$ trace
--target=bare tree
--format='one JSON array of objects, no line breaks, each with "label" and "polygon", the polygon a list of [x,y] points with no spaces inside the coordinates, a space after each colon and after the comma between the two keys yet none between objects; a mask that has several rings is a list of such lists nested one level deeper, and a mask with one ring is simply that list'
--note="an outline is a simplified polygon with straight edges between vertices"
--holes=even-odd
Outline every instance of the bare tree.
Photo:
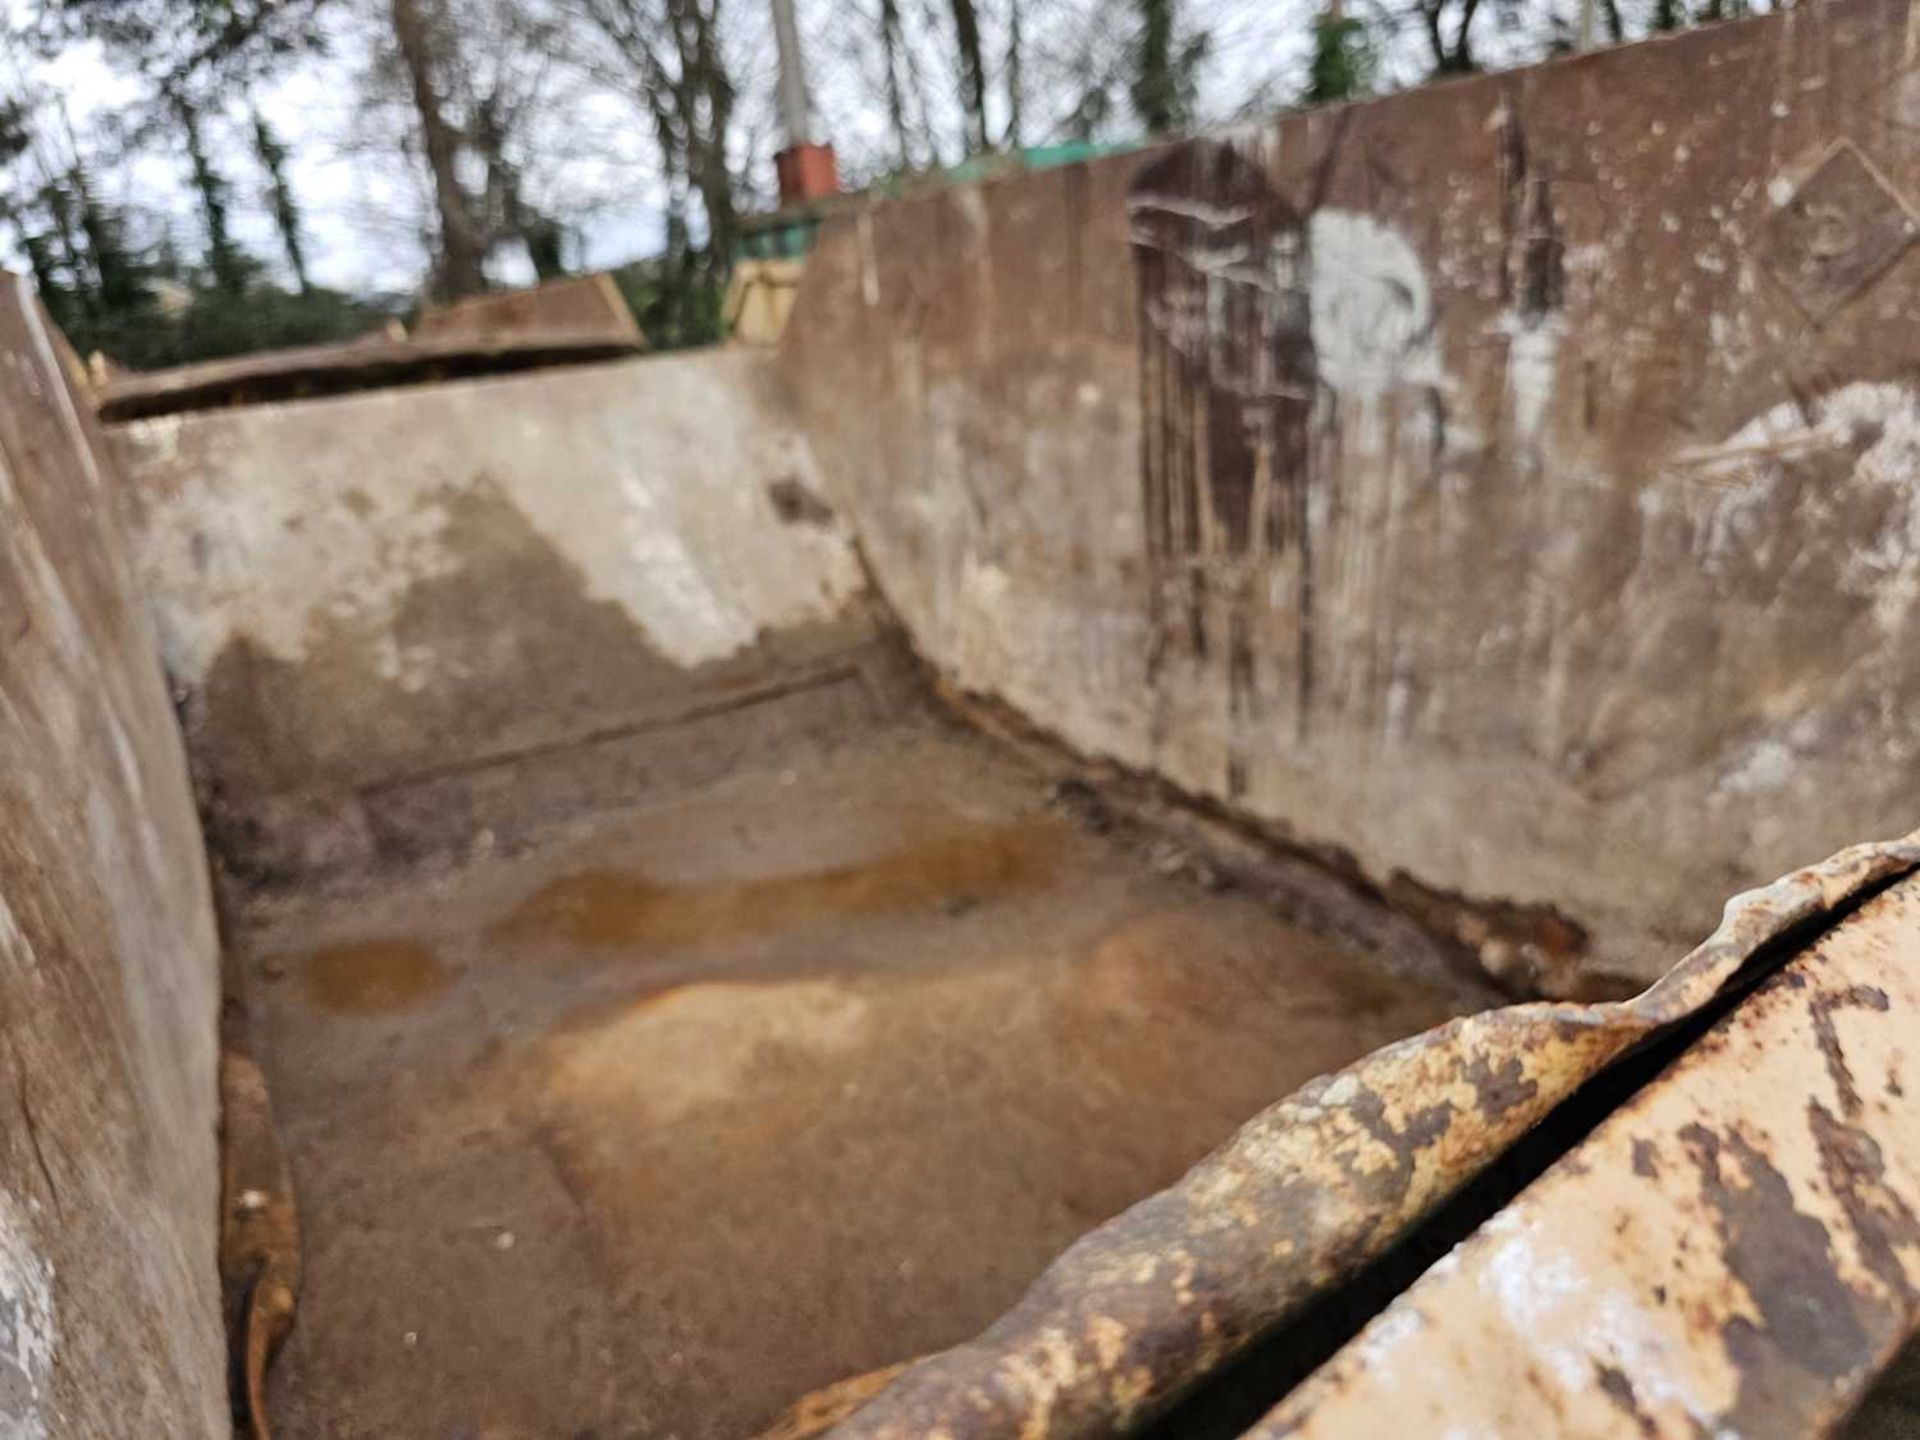
[{"label": "bare tree", "polygon": [[1007,16],[1005,62],[1003,68],[1008,114],[1004,135],[1006,145],[1016,149],[1022,144],[1023,94],[1023,65],[1021,20],[1022,0],[1007,0]]},{"label": "bare tree", "polygon": [[179,127],[189,161],[192,186],[199,199],[207,241],[205,255],[207,267],[217,286],[231,294],[237,294],[244,288],[250,266],[232,237],[229,220],[230,186],[213,161],[206,140],[201,102],[182,85],[168,92],[166,98]]},{"label": "bare tree", "polygon": [[465,188],[460,173],[461,133],[447,113],[439,81],[451,41],[444,17],[426,8],[433,0],[389,0],[393,33],[417,121],[421,145],[432,181],[438,224],[434,287],[445,299],[480,293],[485,287],[485,245],[473,198]]},{"label": "bare tree", "polygon": [[652,123],[668,185],[670,201],[687,186],[698,196],[706,223],[709,256],[723,266],[730,256],[737,229],[736,180],[728,158],[737,96],[723,46],[721,0],[569,0],[576,12],[591,25],[623,71],[631,94]]},{"label": "bare tree", "polygon": [[468,142],[484,173],[482,216],[489,254],[502,246],[522,246],[537,277],[548,280],[565,273],[564,252],[567,226],[535,202],[529,169],[540,160],[533,138],[544,116],[569,108],[554,79],[571,58],[571,38],[563,18],[525,0],[468,0],[460,53],[463,63],[453,80],[465,116]]},{"label": "bare tree", "polygon": [[904,66],[907,62],[898,0],[878,0],[878,33],[886,106],[896,149],[897,164],[903,169],[909,168],[913,162],[906,111]]},{"label": "bare tree", "polygon": [[253,107],[250,114],[252,143],[255,155],[268,179],[268,205],[299,292],[305,294],[311,292],[299,206],[286,173],[288,148],[258,108]]},{"label": "bare tree", "polygon": [[[1416,0],[1417,12],[1431,52],[1434,74],[1441,75],[1468,73],[1478,68],[1471,49],[1471,29],[1481,0]],[[1450,35],[1447,28],[1450,16],[1452,21]]]},{"label": "bare tree", "polygon": [[986,111],[987,97],[987,72],[983,53],[979,15],[973,0],[949,0],[960,71],[960,95],[967,126],[966,147],[971,153],[989,149]]}]

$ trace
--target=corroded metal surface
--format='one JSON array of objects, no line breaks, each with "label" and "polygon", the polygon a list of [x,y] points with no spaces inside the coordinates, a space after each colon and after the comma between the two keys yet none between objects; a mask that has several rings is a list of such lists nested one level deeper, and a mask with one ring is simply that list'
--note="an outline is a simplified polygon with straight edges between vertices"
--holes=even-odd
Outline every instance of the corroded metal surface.
[{"label": "corroded metal surface", "polygon": [[275,1129],[265,1074],[251,1056],[229,1048],[221,1056],[222,1199],[220,1261],[236,1415],[248,1440],[271,1440],[264,1390],[267,1370],[293,1324],[301,1278],[300,1235],[291,1173]]},{"label": "corroded metal surface", "polygon": [[211,408],[289,400],[617,358],[642,349],[639,335],[617,336],[599,328],[479,335],[463,334],[396,340],[383,337],[282,350],[122,376],[108,381],[95,397],[101,419],[111,423]]},{"label": "corroded metal surface", "polygon": [[1912,1069],[1920,1010],[1920,879],[1908,879],[1877,897],[1773,976],[1670,1069],[1406,1293],[1249,1434],[1257,1437],[1407,1434],[1798,1437],[1827,1433],[1844,1417],[1920,1316],[1920,1089]]},{"label": "corroded metal surface", "polygon": [[1658,983],[1635,999],[1612,1005],[1531,1004],[1470,1016],[1382,1050],[1270,1107],[1178,1183],[1090,1233],[1056,1260],[1020,1302],[981,1336],[914,1367],[832,1433],[844,1440],[940,1436],[955,1440],[1008,1436],[1029,1440],[1125,1433],[1323,1289],[1350,1274],[1496,1157],[1584,1081],[1636,1043],[1697,1012],[1769,941],[1920,865],[1920,831],[1894,843],[1855,847],[1729,902],[1718,930]]},{"label": "corroded metal surface", "polygon": [[583,340],[596,334],[618,344],[640,346],[643,335],[612,274],[601,272],[549,281],[524,289],[485,293],[423,310],[413,324],[410,338],[415,341],[490,340],[564,334]]},{"label": "corroded metal surface", "polygon": [[787,1408],[774,1422],[759,1433],[757,1440],[813,1440],[856,1411],[902,1374],[913,1362],[905,1361],[851,1377],[809,1393]]}]

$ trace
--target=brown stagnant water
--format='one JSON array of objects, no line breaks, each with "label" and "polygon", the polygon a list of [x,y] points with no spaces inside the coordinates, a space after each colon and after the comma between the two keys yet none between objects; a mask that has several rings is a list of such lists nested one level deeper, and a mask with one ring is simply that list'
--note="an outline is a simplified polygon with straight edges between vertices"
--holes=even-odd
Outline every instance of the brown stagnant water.
[{"label": "brown stagnant water", "polygon": [[302,962],[302,974],[308,997],[317,1007],[337,1014],[368,1015],[402,1009],[445,988],[449,977],[435,953],[426,946],[404,939],[381,938],[329,947],[309,954]]},{"label": "brown stagnant water", "polygon": [[[510,942],[554,940],[585,947],[686,948],[790,929],[814,920],[945,908],[955,910],[992,897],[1044,889],[1054,879],[1057,857],[1070,829],[1057,819],[1043,818],[954,829],[861,863],[774,877],[707,885],[670,885],[640,874],[596,867],[554,877],[488,929],[491,937]],[[444,989],[449,976],[431,949],[407,938],[387,937],[334,946],[310,953],[299,962],[308,996],[317,1007],[336,1014],[363,1015],[401,1010]]]}]

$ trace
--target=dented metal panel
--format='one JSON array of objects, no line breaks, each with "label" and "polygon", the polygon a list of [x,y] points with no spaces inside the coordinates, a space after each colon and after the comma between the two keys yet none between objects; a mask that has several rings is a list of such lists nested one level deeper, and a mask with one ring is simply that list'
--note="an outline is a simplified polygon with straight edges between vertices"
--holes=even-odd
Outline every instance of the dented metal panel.
[{"label": "dented metal panel", "polygon": [[1369,1436],[1392,1433],[1593,1436],[1805,1436],[1828,1433],[1850,1410],[1920,1317],[1920,1088],[1912,1068],[1920,1038],[1920,879],[1908,879],[1880,895],[1786,966],[1542,1179],[1439,1264],[1255,1429],[1252,1436]]},{"label": "dented metal panel", "polygon": [[[1337,1074],[1321,1078],[1265,1111],[1177,1184],[1088,1234],[1055,1262],[1014,1308],[976,1339],[917,1364],[833,1432],[844,1439],[939,1435],[951,1440],[1098,1436],[1128,1432],[1315,1295],[1355,1272],[1623,1052],[1707,1006],[1764,946],[1920,866],[1920,831],[1897,842],[1855,847],[1729,902],[1719,929],[1657,984],[1633,1000],[1611,1005],[1529,1004],[1467,1017],[1379,1051]],[[1725,1205],[1738,1209],[1757,1184],[1748,1151],[1717,1137]],[[1759,1312],[1755,1345],[1792,1346]],[[1829,1084],[1836,1125],[1854,1124],[1847,1101]],[[1827,1052],[1809,1042],[1795,1063],[1818,1070]],[[1878,1180],[1862,1180],[1860,1206],[1879,1208]],[[1743,1213],[1721,1216],[1723,1240],[1750,1224]],[[1877,911],[1879,946],[1903,911]],[[1679,1145],[1665,1163],[1710,1163]],[[1850,1360],[1865,1370],[1877,1351]]]}]

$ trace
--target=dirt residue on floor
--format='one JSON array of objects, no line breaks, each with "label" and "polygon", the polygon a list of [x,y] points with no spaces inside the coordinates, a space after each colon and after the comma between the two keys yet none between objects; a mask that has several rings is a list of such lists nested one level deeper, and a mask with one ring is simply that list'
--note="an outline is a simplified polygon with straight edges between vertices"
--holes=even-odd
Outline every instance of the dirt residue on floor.
[{"label": "dirt residue on floor", "polygon": [[805,1391],[964,1339],[1006,1308],[1053,1256],[1088,1228],[1172,1180],[1262,1107],[1312,1076],[1450,1014],[1449,1001],[1334,941],[1290,926],[1249,895],[1172,874],[1134,844],[1091,832],[1048,808],[1046,782],[976,737],[914,724],[797,764],[771,765],[558,838],[544,848],[344,900],[317,899],[257,921],[254,955],[307,958],[257,964],[263,1042],[302,1203],[308,1277],[299,1321],[273,1383],[278,1433],[292,1440],[403,1436],[719,1440],[748,1434]]}]

